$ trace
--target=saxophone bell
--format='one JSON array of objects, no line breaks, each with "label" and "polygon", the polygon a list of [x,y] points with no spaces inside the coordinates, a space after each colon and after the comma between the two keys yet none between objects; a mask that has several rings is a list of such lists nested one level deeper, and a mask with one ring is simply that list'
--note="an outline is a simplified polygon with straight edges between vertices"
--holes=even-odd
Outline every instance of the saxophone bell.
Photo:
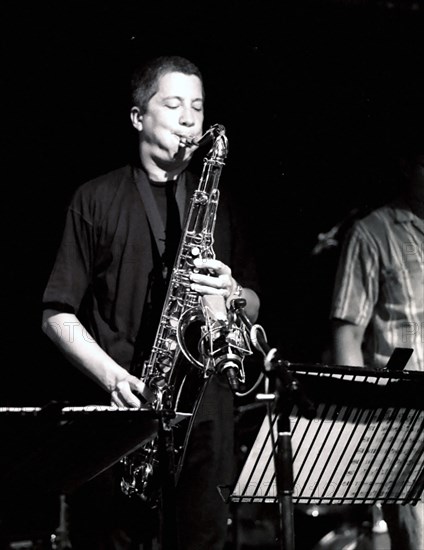
[{"label": "saxophone bell", "polygon": [[[206,373],[213,372],[226,375],[230,387],[233,393],[238,393],[240,385],[245,383],[245,373],[243,364],[244,356],[252,354],[247,333],[244,326],[233,307],[228,313],[223,297],[216,295],[205,295],[200,298],[198,306],[190,308],[181,316],[178,327],[177,334],[178,343],[181,351],[188,361],[196,368],[205,369]],[[193,350],[187,345],[186,332],[188,328],[201,320],[200,335],[197,345],[197,357]]]}]

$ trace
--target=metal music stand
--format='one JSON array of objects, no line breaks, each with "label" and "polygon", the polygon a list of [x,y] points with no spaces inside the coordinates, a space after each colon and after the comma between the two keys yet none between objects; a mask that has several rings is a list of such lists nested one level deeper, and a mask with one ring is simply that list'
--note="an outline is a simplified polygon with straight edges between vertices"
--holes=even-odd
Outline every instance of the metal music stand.
[{"label": "metal music stand", "polygon": [[[420,500],[424,487],[424,373],[392,370],[379,370],[353,367],[295,364],[286,362],[286,366],[299,382],[304,392],[317,408],[315,418],[309,419],[300,413],[298,405],[293,405],[290,411],[290,423],[294,486],[292,498],[294,504],[333,504],[416,503]],[[277,503],[278,497],[274,459],[277,452],[277,418],[274,414],[271,419],[265,418],[229,499],[236,503]]]}]

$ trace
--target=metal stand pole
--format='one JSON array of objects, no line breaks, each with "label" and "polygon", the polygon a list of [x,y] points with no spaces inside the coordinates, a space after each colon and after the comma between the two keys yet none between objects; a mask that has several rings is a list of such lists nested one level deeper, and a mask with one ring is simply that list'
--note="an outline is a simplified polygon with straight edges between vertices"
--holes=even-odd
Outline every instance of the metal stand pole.
[{"label": "metal stand pole", "polygon": [[173,430],[165,411],[159,423],[159,454],[161,478],[161,521],[160,538],[161,550],[179,550],[179,537],[176,510],[176,490],[175,486],[176,482],[174,454],[174,447]]},{"label": "metal stand pole", "polygon": [[[294,490],[293,464],[291,438],[290,413],[294,404],[298,406],[301,414],[307,418],[314,418],[316,414],[315,408],[303,392],[298,381],[286,368],[287,363],[279,358],[275,349],[270,349],[265,358],[265,374],[274,381],[275,388],[273,412],[277,415],[277,451],[275,455],[276,484],[279,509],[279,516],[280,546],[281,550],[294,550],[294,517],[292,497]],[[266,347],[264,342],[262,348]]]}]

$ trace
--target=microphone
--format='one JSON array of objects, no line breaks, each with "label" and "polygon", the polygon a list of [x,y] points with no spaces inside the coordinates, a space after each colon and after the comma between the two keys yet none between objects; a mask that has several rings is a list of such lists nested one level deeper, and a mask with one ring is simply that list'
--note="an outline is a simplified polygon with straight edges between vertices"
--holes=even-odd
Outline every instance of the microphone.
[{"label": "microphone", "polygon": [[240,383],[244,381],[243,356],[237,353],[241,350],[235,347],[233,348],[229,342],[237,337],[233,331],[224,328],[220,333],[218,338],[214,342],[215,351],[213,358],[215,369],[220,374],[225,373],[229,386],[233,393],[240,391]]},{"label": "microphone", "polygon": [[233,361],[228,361],[224,363],[219,372],[225,373],[229,386],[233,393],[237,393],[240,388],[239,371],[240,373],[240,365]]},{"label": "microphone", "polygon": [[206,353],[210,358],[217,373],[225,373],[229,385],[233,393],[239,392],[240,383],[244,381],[243,358],[245,352],[241,346],[243,337],[239,327],[235,324],[228,320],[228,313],[226,307],[224,297],[215,295],[205,295],[201,299],[204,314],[206,321],[207,331],[205,343],[207,344]]}]

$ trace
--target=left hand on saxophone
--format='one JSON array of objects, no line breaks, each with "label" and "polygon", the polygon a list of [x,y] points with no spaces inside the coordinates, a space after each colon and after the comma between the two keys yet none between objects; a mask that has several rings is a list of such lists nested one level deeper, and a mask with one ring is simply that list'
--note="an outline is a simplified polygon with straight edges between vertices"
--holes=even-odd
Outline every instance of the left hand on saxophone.
[{"label": "left hand on saxophone", "polygon": [[200,270],[207,270],[208,273],[195,272],[190,274],[190,278],[192,282],[191,288],[201,295],[221,295],[225,300],[228,308],[230,304],[230,300],[241,296],[241,287],[232,276],[232,271],[227,265],[220,261],[215,259],[195,259],[194,262],[195,267]]}]

